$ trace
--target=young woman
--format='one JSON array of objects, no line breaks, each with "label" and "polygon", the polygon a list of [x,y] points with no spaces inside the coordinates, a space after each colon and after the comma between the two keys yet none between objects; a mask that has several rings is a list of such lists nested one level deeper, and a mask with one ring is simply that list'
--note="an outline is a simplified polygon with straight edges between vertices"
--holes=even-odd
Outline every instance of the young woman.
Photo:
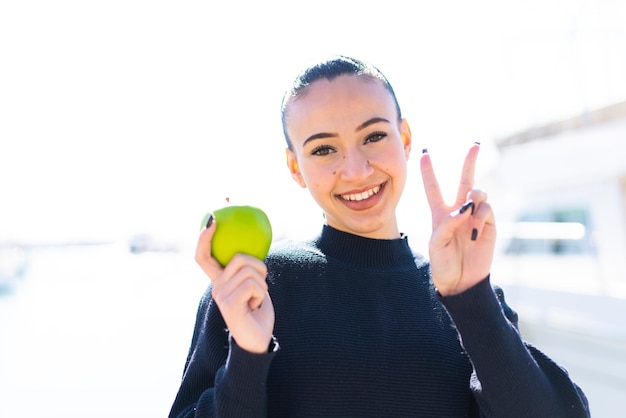
[{"label": "young woman", "polygon": [[315,240],[277,244],[264,262],[239,254],[224,269],[210,256],[211,242],[217,223],[211,221],[198,240],[196,260],[213,283],[202,298],[182,382],[169,417],[560,417],[589,417],[587,399],[562,368],[519,337],[516,314],[505,304],[501,290],[491,287],[489,275],[496,235],[493,213],[484,192],[473,188],[474,168],[479,146],[475,143],[467,154],[456,199],[452,206],[445,205],[426,149],[421,156],[422,177],[432,214],[432,230],[428,260],[412,252],[407,237],[400,233],[395,210],[403,192],[412,145],[411,133],[389,82],[375,67],[352,58],[338,57],[305,69],[285,96],[282,108],[288,168],[296,183],[308,189],[325,214],[326,223]]}]

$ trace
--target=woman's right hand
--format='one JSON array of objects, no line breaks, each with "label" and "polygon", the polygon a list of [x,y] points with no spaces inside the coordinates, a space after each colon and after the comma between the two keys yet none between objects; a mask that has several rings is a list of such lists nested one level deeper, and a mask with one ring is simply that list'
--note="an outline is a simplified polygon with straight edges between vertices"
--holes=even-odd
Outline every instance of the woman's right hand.
[{"label": "woman's right hand", "polygon": [[223,268],[211,255],[211,241],[216,229],[216,223],[215,221],[201,232],[196,250],[195,260],[209,277],[213,283],[212,297],[217,305],[232,336],[240,348],[255,353],[267,353],[272,337],[275,315],[266,280],[267,268],[263,262],[254,257],[243,254],[238,254]]}]

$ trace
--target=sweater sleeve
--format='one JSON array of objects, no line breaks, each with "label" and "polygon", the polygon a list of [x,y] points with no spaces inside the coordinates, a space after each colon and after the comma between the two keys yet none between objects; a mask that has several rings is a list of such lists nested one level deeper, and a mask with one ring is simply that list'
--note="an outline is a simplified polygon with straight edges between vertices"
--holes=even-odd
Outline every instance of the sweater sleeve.
[{"label": "sweater sleeve", "polygon": [[481,411],[481,416],[488,417],[565,417],[570,418],[590,416],[587,399],[579,387],[572,382],[566,371],[537,349],[523,341],[517,329],[517,315],[505,304],[501,289],[493,290],[488,277],[477,285],[458,295],[440,297],[441,301],[450,315],[457,329],[461,342],[469,357],[474,368],[470,385]]},{"label": "sweater sleeve", "polygon": [[169,414],[169,418],[240,417],[265,417],[267,408],[266,382],[270,364],[278,346],[274,341],[267,353],[261,354],[250,353],[239,347],[229,335],[218,308],[210,299],[210,289],[202,299],[198,312],[191,345],[185,366],[183,378],[176,397]]}]

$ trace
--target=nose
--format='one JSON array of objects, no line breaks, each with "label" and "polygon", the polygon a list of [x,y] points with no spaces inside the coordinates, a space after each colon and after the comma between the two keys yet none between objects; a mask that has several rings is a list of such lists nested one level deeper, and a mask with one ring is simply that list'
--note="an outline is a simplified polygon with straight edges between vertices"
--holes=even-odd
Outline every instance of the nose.
[{"label": "nose", "polygon": [[365,179],[373,173],[373,168],[368,157],[357,150],[354,150],[347,152],[343,155],[341,165],[341,179],[347,181],[357,181]]}]

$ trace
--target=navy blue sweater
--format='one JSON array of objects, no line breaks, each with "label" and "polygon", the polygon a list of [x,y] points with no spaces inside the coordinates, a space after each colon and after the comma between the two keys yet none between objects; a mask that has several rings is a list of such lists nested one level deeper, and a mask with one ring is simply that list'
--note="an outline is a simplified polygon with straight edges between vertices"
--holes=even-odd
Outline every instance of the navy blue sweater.
[{"label": "navy blue sweater", "polygon": [[569,417],[589,417],[588,405],[584,394],[570,379],[565,371],[535,348],[523,342],[518,332],[516,314],[505,304],[501,290],[492,288],[488,278],[460,295],[441,297],[434,289],[427,260],[411,251],[406,237],[392,240],[375,240],[348,234],[324,225],[321,235],[313,241],[302,243],[287,242],[274,247],[267,259],[269,289],[276,313],[275,340],[267,354],[253,354],[240,349],[229,335],[218,308],[211,299],[210,287],[202,298],[181,385],[169,417]]}]

